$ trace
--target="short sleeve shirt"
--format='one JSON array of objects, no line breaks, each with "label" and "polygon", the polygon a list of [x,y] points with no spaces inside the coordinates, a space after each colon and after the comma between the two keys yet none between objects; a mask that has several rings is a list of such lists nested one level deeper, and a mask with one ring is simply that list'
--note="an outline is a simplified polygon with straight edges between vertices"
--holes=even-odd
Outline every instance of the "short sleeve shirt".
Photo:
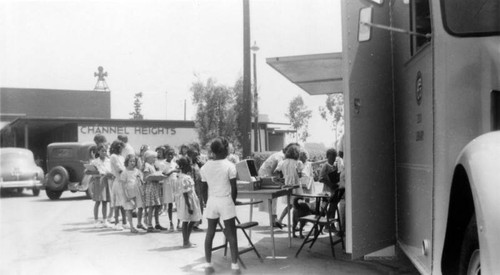
[{"label": "short sleeve shirt", "polygon": [[276,171],[282,171],[285,181],[285,185],[294,185],[299,184],[299,177],[298,172],[301,172],[303,169],[303,163],[300,161],[288,158],[278,163],[280,164],[276,167]]},{"label": "short sleeve shirt", "polygon": [[221,160],[210,160],[200,169],[201,179],[203,182],[207,182],[208,186],[208,197],[222,197],[231,196],[231,190],[230,179],[236,178],[237,174],[236,170],[235,165],[225,158]]},{"label": "short sleeve shirt", "polygon": [[284,152],[280,151],[273,154],[267,158],[261,166],[258,172],[259,177],[267,177],[272,176],[277,166],[280,161],[284,160],[285,157]]},{"label": "short sleeve shirt", "polygon": [[104,160],[99,159],[101,158],[97,158],[93,160],[91,162],[97,169],[101,175],[104,175],[111,172],[111,163],[109,158],[105,158]]},{"label": "short sleeve shirt", "polygon": [[110,161],[111,171],[114,175],[115,177],[119,177],[120,173],[121,172],[125,171],[124,160],[124,158],[120,155],[112,154],[110,157]]}]

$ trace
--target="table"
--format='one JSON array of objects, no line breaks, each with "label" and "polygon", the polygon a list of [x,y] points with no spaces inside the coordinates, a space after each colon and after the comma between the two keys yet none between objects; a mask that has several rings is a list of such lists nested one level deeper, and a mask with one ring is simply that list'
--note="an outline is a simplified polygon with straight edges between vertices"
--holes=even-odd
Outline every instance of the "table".
[{"label": "table", "polygon": [[[273,225],[274,221],[272,215],[272,200],[279,197],[283,196],[287,196],[287,202],[290,206],[290,197],[294,188],[297,186],[291,186],[289,187],[285,187],[282,189],[263,189],[251,191],[238,191],[237,199],[245,198],[252,199],[267,200],[268,204],[269,222],[271,227],[272,251],[272,259],[276,258],[275,251],[274,228]],[[289,247],[291,247],[291,232],[290,228],[291,224],[291,209],[289,209],[287,226],[288,230]],[[252,207],[250,210],[250,220],[252,217]]]}]

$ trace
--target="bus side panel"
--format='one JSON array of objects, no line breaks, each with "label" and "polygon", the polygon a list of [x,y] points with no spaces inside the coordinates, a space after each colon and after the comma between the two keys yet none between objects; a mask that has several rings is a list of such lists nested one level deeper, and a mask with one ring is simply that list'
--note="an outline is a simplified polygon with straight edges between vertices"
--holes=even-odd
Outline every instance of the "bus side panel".
[{"label": "bus side panel", "polygon": [[[343,16],[343,31],[344,73],[346,77],[344,82],[346,109],[346,139],[347,153],[346,158],[347,184],[346,188],[347,216],[347,251],[352,253],[352,258],[358,258],[367,254],[395,244],[395,230],[394,139],[392,78],[390,36],[389,32],[372,29],[372,40],[361,44],[357,42],[359,19],[358,13],[360,8],[365,7],[365,2],[357,0],[344,0],[342,13],[354,16]],[[374,17],[382,20],[381,24],[388,24],[389,20],[388,11],[388,2],[380,9],[374,10]]]}]

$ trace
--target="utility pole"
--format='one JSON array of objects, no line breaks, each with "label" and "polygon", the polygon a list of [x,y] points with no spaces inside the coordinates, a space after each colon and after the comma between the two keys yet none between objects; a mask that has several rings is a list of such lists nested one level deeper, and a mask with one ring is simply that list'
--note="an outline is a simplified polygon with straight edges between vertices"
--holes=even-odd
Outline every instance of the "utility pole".
[{"label": "utility pole", "polygon": [[165,101],[166,99],[165,106],[165,111],[166,121],[168,118],[168,107],[167,109],[168,103],[168,90],[165,90]]},{"label": "utility pole", "polygon": [[253,61],[254,89],[254,113],[255,117],[254,122],[254,152],[255,152],[259,151],[260,139],[260,134],[258,115],[259,117],[258,102],[258,98],[257,81],[256,60],[256,53],[259,49],[258,45],[257,47],[255,40],[254,44],[251,48],[251,49],[253,53]]},{"label": "utility pole", "polygon": [[241,126],[242,136],[243,158],[248,158],[251,154],[251,140],[250,136],[251,132],[251,73],[250,64],[251,66],[250,57],[250,25],[249,4],[249,0],[243,0],[243,68],[243,112],[242,117],[243,117]]},{"label": "utility pole", "polygon": [[184,120],[186,120],[186,98],[184,101]]}]

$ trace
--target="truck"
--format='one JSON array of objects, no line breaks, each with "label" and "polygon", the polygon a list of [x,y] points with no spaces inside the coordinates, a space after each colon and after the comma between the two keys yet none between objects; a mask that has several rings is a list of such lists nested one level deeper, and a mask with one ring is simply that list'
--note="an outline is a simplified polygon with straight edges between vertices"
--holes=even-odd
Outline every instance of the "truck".
[{"label": "truck", "polygon": [[402,250],[421,274],[496,274],[500,273],[500,160],[500,40],[500,0],[341,0],[342,52],[302,56],[267,58],[267,63],[311,95],[340,93],[344,95],[345,141],[343,150],[346,175],[345,213],[346,251],[352,258],[396,256]]},{"label": "truck", "polygon": [[56,142],[47,145],[47,169],[48,173],[45,177],[44,185],[47,196],[52,200],[58,200],[64,191],[68,190],[72,192],[85,192],[87,197],[91,197],[90,183],[91,175],[87,174],[85,165],[90,163],[95,157],[96,146],[95,143],[85,142]]},{"label": "truck", "polygon": [[347,214],[348,248],[355,258],[395,244],[403,251],[422,274],[500,274],[500,172],[500,57],[500,2],[496,0],[473,1],[465,0],[342,0],[342,47],[346,127]]}]

